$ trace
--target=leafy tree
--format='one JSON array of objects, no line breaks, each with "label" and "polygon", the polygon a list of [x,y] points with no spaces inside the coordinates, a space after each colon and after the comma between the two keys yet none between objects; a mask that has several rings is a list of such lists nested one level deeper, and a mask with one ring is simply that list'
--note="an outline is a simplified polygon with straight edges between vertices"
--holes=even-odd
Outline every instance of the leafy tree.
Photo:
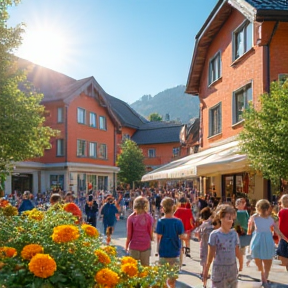
[{"label": "leafy tree", "polygon": [[45,119],[44,115],[45,109],[40,103],[44,95],[35,93],[31,85],[26,79],[25,73],[17,68],[17,59],[13,54],[20,45],[22,40],[21,35],[23,32],[23,25],[19,24],[14,28],[7,28],[7,22],[8,16],[7,9],[9,5],[17,4],[21,1],[15,0],[1,0],[0,3],[0,108],[0,173],[3,186],[4,176],[10,169],[13,162],[26,160],[43,155],[44,149],[50,148],[50,137],[55,136],[56,132],[49,127],[44,126]]},{"label": "leafy tree", "polygon": [[121,146],[122,151],[119,155],[117,159],[117,165],[120,169],[120,172],[118,174],[119,180],[122,182],[132,185],[134,181],[137,181],[141,179],[141,178],[145,173],[144,157],[142,151],[133,140],[126,140]]},{"label": "leafy tree", "polygon": [[263,94],[260,99],[261,109],[257,111],[252,105],[244,113],[245,122],[244,124],[244,128],[239,136],[240,138],[241,148],[242,152],[247,154],[249,160],[252,167],[257,171],[261,172],[264,178],[269,179],[275,184],[279,183],[280,178],[284,179],[288,179],[288,115],[288,80],[285,83],[275,82],[271,84],[271,90],[269,94]]},{"label": "leafy tree", "polygon": [[158,121],[162,121],[162,116],[160,114],[156,113],[152,113],[148,116],[148,120],[154,122]]}]

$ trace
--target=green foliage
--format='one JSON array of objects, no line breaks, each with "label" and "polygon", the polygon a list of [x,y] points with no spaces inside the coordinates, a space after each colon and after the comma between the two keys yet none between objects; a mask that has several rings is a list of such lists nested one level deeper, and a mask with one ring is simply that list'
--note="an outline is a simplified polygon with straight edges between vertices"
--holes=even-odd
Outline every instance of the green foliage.
[{"label": "green foliage", "polygon": [[152,113],[148,116],[148,120],[154,122],[158,121],[162,121],[162,116],[157,113]]},{"label": "green foliage", "polygon": [[145,173],[144,157],[142,151],[133,140],[126,140],[121,146],[122,151],[117,160],[117,165],[120,169],[118,176],[121,182],[132,185],[133,181],[137,181],[142,179],[141,178]]},{"label": "green foliage", "polygon": [[271,92],[268,94],[262,94],[260,100],[261,110],[257,111],[252,105],[244,113],[245,122],[243,131],[239,135],[241,141],[240,142],[242,152],[247,154],[250,163],[253,169],[259,172],[261,172],[264,178],[269,179],[274,183],[279,183],[280,178],[284,179],[288,179],[288,127],[288,83],[287,81],[282,85],[278,82],[271,83]]},{"label": "green foliage", "polygon": [[0,172],[2,175],[10,169],[9,165],[13,162],[26,160],[35,157],[43,156],[44,149],[50,148],[50,137],[55,136],[56,132],[49,127],[44,126],[45,117],[44,116],[44,106],[40,104],[43,95],[35,93],[32,86],[27,82],[25,73],[17,69],[17,60],[12,53],[18,48],[22,41],[21,36],[23,29],[23,25],[19,25],[14,28],[8,28],[6,22],[8,18],[7,9],[8,5],[17,4],[21,1],[1,0],[0,5],[0,99]]}]

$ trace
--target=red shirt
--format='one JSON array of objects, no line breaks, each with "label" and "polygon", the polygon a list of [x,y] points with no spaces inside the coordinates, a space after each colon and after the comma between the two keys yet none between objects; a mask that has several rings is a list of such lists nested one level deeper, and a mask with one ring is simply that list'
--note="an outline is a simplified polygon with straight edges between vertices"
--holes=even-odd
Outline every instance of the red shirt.
[{"label": "red shirt", "polygon": [[175,211],[174,216],[180,219],[182,222],[184,226],[184,230],[187,231],[189,231],[193,229],[194,227],[195,226],[191,225],[191,221],[193,224],[194,220],[191,209],[183,208],[184,207],[180,207]]},{"label": "red shirt", "polygon": [[279,227],[280,231],[284,234],[284,236],[288,238],[288,209],[286,208],[283,209],[282,208],[278,214],[279,218]]}]

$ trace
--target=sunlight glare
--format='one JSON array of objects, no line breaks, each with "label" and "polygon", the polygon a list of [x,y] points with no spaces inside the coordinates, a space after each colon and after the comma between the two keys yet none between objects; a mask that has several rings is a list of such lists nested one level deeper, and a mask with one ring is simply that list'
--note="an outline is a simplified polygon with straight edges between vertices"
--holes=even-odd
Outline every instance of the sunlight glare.
[{"label": "sunlight glare", "polygon": [[65,36],[59,31],[55,28],[49,27],[51,28],[31,29],[27,29],[25,34],[23,36],[23,41],[19,51],[18,55],[23,58],[29,60],[34,63],[50,68],[57,66],[61,66],[60,63],[65,60],[65,52],[67,48],[67,44],[65,40]]}]

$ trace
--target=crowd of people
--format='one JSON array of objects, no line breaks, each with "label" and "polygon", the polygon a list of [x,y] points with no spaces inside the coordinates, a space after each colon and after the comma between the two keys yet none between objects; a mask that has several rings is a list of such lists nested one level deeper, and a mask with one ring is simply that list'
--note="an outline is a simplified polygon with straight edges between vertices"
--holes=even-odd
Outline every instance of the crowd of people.
[{"label": "crowd of people", "polygon": [[[161,190],[145,188],[132,190],[128,192],[119,190],[115,195],[105,191],[89,192],[76,197],[72,192],[65,193],[60,190],[49,193],[38,193],[35,197],[27,190],[19,198],[7,197],[17,207],[20,214],[35,207],[46,210],[57,203],[61,203],[79,219],[79,223],[85,222],[97,227],[97,220],[102,218],[103,228],[103,234],[107,236],[107,244],[110,243],[114,227],[119,218],[127,219],[127,238],[125,248],[127,252],[144,266],[148,266],[151,253],[151,242],[155,239],[157,246],[157,254],[160,264],[166,263],[179,267],[179,272],[183,264],[183,256],[190,257],[190,239],[195,236],[199,241],[199,254],[202,271],[201,275],[205,286],[209,277],[211,277],[213,288],[227,287],[232,288],[237,287],[237,275],[243,268],[244,254],[246,258],[246,266],[253,260],[260,271],[263,287],[269,287],[269,275],[273,258],[277,255],[288,272],[288,194],[284,194],[274,206],[266,199],[261,199],[253,207],[246,197],[236,199],[232,202],[224,202],[215,195],[207,195],[201,198],[196,189]],[[175,279],[169,279],[167,286],[175,288]],[[212,272],[209,276],[210,268]]]}]

